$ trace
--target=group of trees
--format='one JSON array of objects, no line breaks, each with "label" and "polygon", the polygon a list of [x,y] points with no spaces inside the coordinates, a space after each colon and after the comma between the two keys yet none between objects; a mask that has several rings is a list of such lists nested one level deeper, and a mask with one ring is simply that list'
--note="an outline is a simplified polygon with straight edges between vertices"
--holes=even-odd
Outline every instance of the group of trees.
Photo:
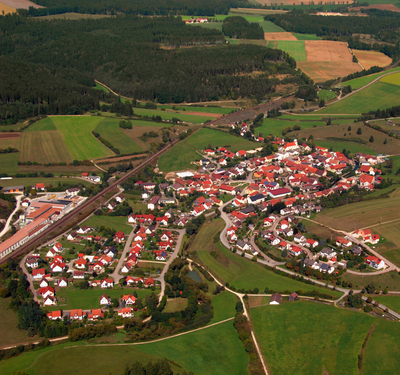
[{"label": "group of trees", "polygon": [[[0,43],[0,124],[14,123],[19,120],[40,115],[81,114],[90,111],[106,110],[129,116],[133,115],[132,103],[125,104],[105,91],[95,89],[95,78],[111,87],[120,94],[142,100],[179,103],[184,101],[191,102],[215,100],[223,96],[233,98],[253,96],[263,98],[273,93],[276,85],[281,82],[272,76],[276,74],[286,74],[285,81],[291,80],[304,85],[306,77],[294,70],[296,64],[285,52],[254,45],[226,45],[223,33],[219,30],[185,25],[179,17],[140,17],[129,15],[98,19],[89,19],[74,21],[63,20],[39,21],[15,15],[0,16],[0,32],[2,36]],[[200,46],[205,44],[216,44],[217,48],[187,48],[179,51],[174,47],[185,46]],[[250,75],[255,71],[263,71],[255,78]],[[171,47],[164,50],[160,46]]]},{"label": "group of trees", "polygon": [[222,32],[227,36],[231,38],[244,39],[264,39],[264,31],[260,24],[255,22],[249,23],[244,17],[238,16],[234,16],[232,17],[228,17],[224,19],[222,27]]}]

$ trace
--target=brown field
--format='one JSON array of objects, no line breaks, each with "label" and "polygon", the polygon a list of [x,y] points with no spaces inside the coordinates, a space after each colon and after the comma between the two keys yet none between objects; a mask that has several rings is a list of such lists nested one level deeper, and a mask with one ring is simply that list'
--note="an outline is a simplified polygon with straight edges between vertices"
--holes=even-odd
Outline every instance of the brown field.
[{"label": "brown field", "polygon": [[396,5],[390,4],[375,4],[371,5],[365,6],[351,8],[351,11],[361,11],[361,9],[373,9],[386,10],[396,12],[400,12],[400,9],[395,6]]},{"label": "brown field", "polygon": [[14,8],[2,3],[0,3],[0,15],[2,15],[11,14],[16,12],[16,8]]},{"label": "brown field", "polygon": [[385,67],[391,64],[392,60],[391,58],[387,56],[380,52],[373,51],[369,51],[353,50],[354,55],[356,56],[358,60],[365,69],[367,70],[373,66]]},{"label": "brown field", "polygon": [[0,133],[0,139],[19,138],[21,135],[21,133],[15,133],[7,132],[5,133]]},{"label": "brown field", "polygon": [[12,7],[18,9],[24,9],[28,10],[30,6],[31,7],[38,8],[43,8],[45,7],[36,4],[28,0],[2,0],[1,3],[10,7]]},{"label": "brown field", "polygon": [[316,82],[321,82],[340,77],[346,76],[352,73],[362,70],[359,64],[351,62],[346,62],[342,61],[339,65],[336,61],[316,62],[307,61],[305,62],[297,62],[298,67],[306,74],[312,78]]},{"label": "brown field", "polygon": [[307,57],[307,61],[312,62],[342,61],[347,62],[352,62],[352,55],[347,47],[347,43],[343,42],[320,40],[305,40],[305,46]]},{"label": "brown field", "polygon": [[[141,126],[139,127],[135,127],[132,129],[121,129],[124,133],[132,139],[142,150],[147,151],[151,147],[149,143],[145,142],[139,138],[146,132],[148,133],[151,131],[157,132],[158,134],[162,133],[159,130],[160,128],[149,126]],[[161,143],[162,139],[159,135],[157,138],[151,138],[147,141],[149,142],[154,143]]]},{"label": "brown field", "polygon": [[[263,5],[271,5],[275,6],[284,5],[313,5],[316,3],[312,1],[292,0],[278,0],[280,1],[272,0],[255,0],[259,3]],[[355,1],[351,0],[345,1],[341,0],[343,1],[334,1],[328,3],[330,4],[351,4]]]},{"label": "brown field", "polygon": [[288,40],[296,41],[298,40],[292,33],[288,32],[267,32],[269,33],[264,33],[265,40],[271,41]]}]

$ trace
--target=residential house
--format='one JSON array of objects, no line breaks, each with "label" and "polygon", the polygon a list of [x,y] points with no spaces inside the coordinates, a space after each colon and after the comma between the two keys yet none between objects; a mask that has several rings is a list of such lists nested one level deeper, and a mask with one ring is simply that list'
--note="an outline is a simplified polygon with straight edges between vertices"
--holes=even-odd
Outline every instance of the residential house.
[{"label": "residential house", "polygon": [[114,284],[114,282],[112,278],[104,278],[101,283],[100,286],[100,287],[104,289],[105,288],[113,288]]},{"label": "residential house", "polygon": [[282,298],[281,294],[277,293],[273,294],[271,295],[273,296],[271,296],[269,304],[272,305],[279,305],[282,299]]},{"label": "residential house", "polygon": [[84,315],[82,309],[72,309],[70,312],[70,320],[82,320]]},{"label": "residential house", "polygon": [[384,261],[379,258],[375,256],[368,256],[365,260],[367,264],[374,268],[378,270],[382,269],[386,266],[385,265]]}]

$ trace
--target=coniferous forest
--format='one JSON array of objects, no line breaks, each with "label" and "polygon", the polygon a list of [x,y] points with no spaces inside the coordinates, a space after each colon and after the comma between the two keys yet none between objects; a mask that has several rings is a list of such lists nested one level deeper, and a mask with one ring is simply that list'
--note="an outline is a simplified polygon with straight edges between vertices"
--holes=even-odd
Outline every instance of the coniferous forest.
[{"label": "coniferous forest", "polygon": [[[0,119],[3,123],[12,122],[39,114],[76,114],[99,108],[99,101],[111,101],[111,95],[94,89],[94,79],[101,81],[120,94],[135,98],[161,102],[191,102],[216,100],[224,95],[233,98],[253,96],[260,99],[269,96],[280,81],[274,74],[286,74],[285,83],[305,84],[308,78],[294,70],[295,62],[285,52],[256,45],[226,45],[224,35],[218,30],[186,25],[179,17],[138,17],[131,14],[93,20],[68,21],[64,20],[41,21],[14,15],[0,18]],[[251,75],[253,71],[263,72],[255,78]]]}]

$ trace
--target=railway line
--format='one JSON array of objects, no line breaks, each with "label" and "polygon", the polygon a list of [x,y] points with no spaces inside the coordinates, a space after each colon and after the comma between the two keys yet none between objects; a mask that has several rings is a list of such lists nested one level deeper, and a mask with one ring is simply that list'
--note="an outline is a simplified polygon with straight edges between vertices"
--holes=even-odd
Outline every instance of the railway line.
[{"label": "railway line", "polygon": [[11,253],[4,257],[0,259],[0,265],[4,264],[9,258],[14,258],[29,251],[37,244],[41,243],[50,233],[54,231],[55,226],[62,227],[70,221],[75,216],[86,209],[91,205],[95,203],[98,199],[104,196],[115,188],[120,184],[126,180],[145,166],[149,164],[160,156],[176,144],[178,140],[175,140],[159,151],[150,157],[130,171],[124,176],[110,185],[94,196],[90,198],[85,202],[78,208],[74,210],[69,213],[38,235],[31,241],[29,241]]}]

